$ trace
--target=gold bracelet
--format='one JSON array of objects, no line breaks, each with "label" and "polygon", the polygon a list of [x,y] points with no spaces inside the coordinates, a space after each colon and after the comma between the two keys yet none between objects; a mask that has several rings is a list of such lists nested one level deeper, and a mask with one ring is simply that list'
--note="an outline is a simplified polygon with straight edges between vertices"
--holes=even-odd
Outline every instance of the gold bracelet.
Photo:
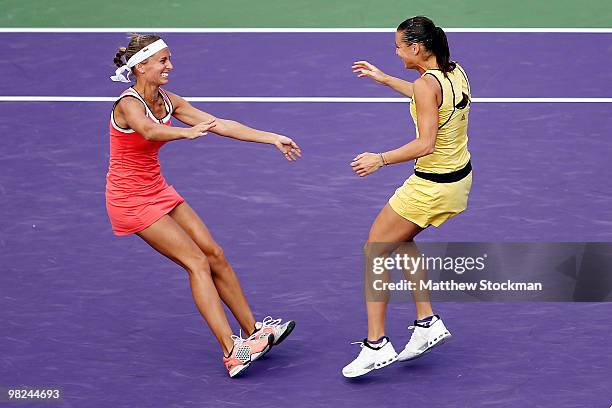
[{"label": "gold bracelet", "polygon": [[383,153],[379,153],[379,155],[382,161],[383,165],[383,166],[387,166],[388,164],[385,159],[384,156],[384,154]]}]

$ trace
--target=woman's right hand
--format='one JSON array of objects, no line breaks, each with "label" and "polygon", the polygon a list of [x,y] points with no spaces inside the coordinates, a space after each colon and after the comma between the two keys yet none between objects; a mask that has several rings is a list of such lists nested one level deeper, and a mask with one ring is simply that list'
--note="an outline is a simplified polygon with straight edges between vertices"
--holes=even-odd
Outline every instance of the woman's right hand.
[{"label": "woman's right hand", "polygon": [[185,128],[185,139],[194,139],[198,138],[207,134],[210,129],[216,126],[216,119],[212,119],[212,120],[200,123],[190,128]]},{"label": "woman's right hand", "polygon": [[388,75],[367,61],[357,61],[353,63],[352,68],[354,73],[358,73],[357,77],[366,77],[370,78],[380,84],[385,85],[388,79]]}]

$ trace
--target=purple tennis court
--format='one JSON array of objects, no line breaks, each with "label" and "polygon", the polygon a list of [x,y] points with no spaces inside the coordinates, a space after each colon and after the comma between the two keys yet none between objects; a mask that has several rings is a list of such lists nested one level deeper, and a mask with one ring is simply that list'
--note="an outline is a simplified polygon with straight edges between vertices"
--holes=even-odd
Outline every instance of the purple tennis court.
[{"label": "purple tennis court", "polygon": [[[304,151],[298,163],[286,163],[272,147],[241,143],[211,135],[195,141],[172,142],[160,151],[165,177],[203,218],[237,272],[257,318],[270,315],[297,320],[295,333],[238,379],[228,379],[217,344],[193,304],[185,272],[155,252],[137,237],[113,237],[104,206],[104,185],[108,159],[108,120],[112,102],[5,102],[0,129],[6,140],[0,152],[0,265],[0,322],[0,386],[57,386],[64,391],[61,407],[208,406],[271,406],[293,399],[294,406],[420,406],[434,402],[440,406],[608,407],[612,359],[609,348],[610,303],[439,303],[433,306],[446,318],[454,339],[438,351],[412,363],[397,364],[350,382],[339,371],[358,351],[348,343],[365,337],[361,251],[371,222],[393,192],[412,171],[411,163],[390,167],[362,180],[348,166],[355,154],[400,146],[415,136],[406,103],[197,103],[205,111],[293,137]],[[608,171],[612,124],[608,103],[474,103],[470,119],[470,149],[475,172],[468,211],[438,229],[432,228],[419,235],[420,241],[549,242],[611,241],[612,213]],[[393,53],[393,34],[249,34],[165,34],[175,66],[168,89],[185,96],[317,96],[394,97],[391,91],[354,78],[349,67],[354,60],[366,58],[393,75],[407,77]],[[452,56],[467,69],[475,97],[598,97],[612,93],[610,73],[598,69],[585,76],[582,60],[599,67],[611,66],[608,34],[501,34],[451,33]],[[0,53],[13,57],[0,63],[0,95],[115,96],[123,89],[108,79],[114,50],[126,40],[122,34],[3,34]],[[400,346],[407,340],[415,309],[411,304],[391,304],[387,333]],[[577,46],[584,55],[570,62],[566,50]],[[32,53],[43,36],[49,46]]]}]

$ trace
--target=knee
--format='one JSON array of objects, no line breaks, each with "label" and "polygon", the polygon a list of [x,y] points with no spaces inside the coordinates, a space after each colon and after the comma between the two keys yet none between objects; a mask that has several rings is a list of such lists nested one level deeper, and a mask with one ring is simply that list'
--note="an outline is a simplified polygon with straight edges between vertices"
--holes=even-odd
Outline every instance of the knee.
[{"label": "knee", "polygon": [[367,260],[368,259],[384,256],[388,253],[387,249],[384,245],[380,243],[374,242],[368,239],[368,241],[364,244],[363,249],[363,253]]},{"label": "knee", "polygon": [[372,240],[370,237],[363,247],[363,253],[367,260],[368,259],[383,257],[387,257],[395,251],[410,243],[406,242],[401,243],[399,242],[383,242]]},{"label": "knee", "polygon": [[203,276],[210,276],[210,267],[209,262],[206,256],[203,254],[200,256],[194,257],[186,263],[185,268],[189,275],[194,276],[202,277]]},{"label": "knee", "polygon": [[206,251],[206,256],[209,260],[211,264],[212,263],[218,265],[218,264],[227,262],[223,250],[219,245],[215,244],[210,248]]}]

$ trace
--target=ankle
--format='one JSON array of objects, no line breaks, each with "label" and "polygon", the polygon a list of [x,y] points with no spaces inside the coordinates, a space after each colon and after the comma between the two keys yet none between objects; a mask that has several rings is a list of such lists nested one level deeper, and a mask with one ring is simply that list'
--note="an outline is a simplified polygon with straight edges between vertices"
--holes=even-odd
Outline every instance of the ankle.
[{"label": "ankle", "polygon": [[221,342],[221,345],[222,351],[225,357],[229,357],[233,351],[234,347],[234,342],[230,339],[231,335],[230,335],[226,341],[225,337]]},{"label": "ankle", "polygon": [[244,333],[246,334],[246,337],[249,337],[259,330],[257,327],[257,323],[256,322],[252,322],[254,323],[247,325],[247,326],[246,330],[243,326]]},{"label": "ankle", "polygon": [[383,335],[383,336],[379,338],[376,340],[371,340],[367,339],[365,340],[366,344],[367,347],[375,350],[382,349],[389,341],[388,337],[387,337]]},{"label": "ankle", "polygon": [[435,315],[432,310],[432,312],[431,313],[427,313],[417,314],[417,319],[415,319],[419,321],[428,320],[432,320]]},{"label": "ankle", "polygon": [[229,358],[229,356],[233,353],[234,349],[234,346],[232,346],[232,348],[228,351],[224,351],[224,356],[225,358]]},{"label": "ankle", "polygon": [[386,337],[384,333],[379,336],[368,336],[366,339],[367,342],[371,344],[380,342]]}]

